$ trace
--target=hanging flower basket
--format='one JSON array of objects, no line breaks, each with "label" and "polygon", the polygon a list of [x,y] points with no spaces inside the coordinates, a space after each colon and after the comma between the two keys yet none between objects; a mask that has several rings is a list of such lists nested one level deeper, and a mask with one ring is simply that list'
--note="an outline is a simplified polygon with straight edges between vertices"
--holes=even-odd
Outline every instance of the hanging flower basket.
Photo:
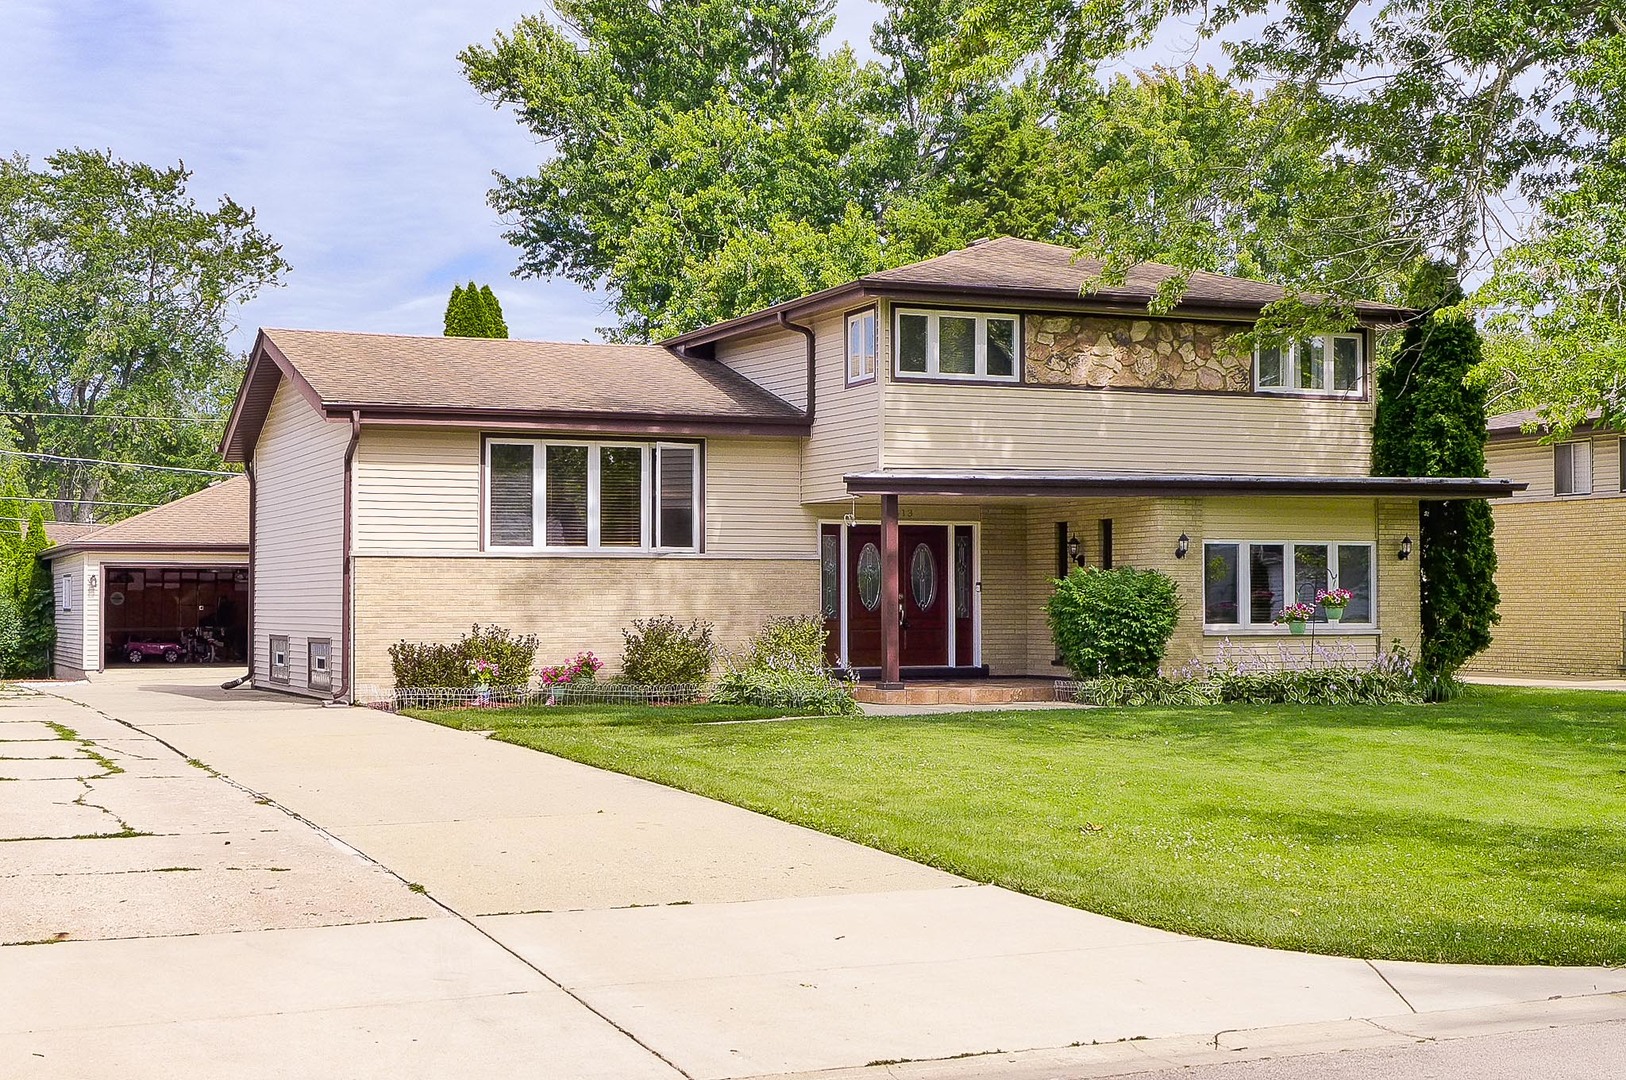
[{"label": "hanging flower basket", "polygon": [[1309,604],[1294,604],[1283,609],[1274,621],[1279,625],[1285,623],[1292,634],[1301,635],[1305,633],[1308,622],[1314,617],[1316,610],[1314,606]]},{"label": "hanging flower basket", "polygon": [[1329,623],[1339,623],[1345,608],[1353,601],[1353,593],[1347,589],[1336,588],[1317,592],[1316,597],[1317,602],[1325,609],[1326,619]]}]

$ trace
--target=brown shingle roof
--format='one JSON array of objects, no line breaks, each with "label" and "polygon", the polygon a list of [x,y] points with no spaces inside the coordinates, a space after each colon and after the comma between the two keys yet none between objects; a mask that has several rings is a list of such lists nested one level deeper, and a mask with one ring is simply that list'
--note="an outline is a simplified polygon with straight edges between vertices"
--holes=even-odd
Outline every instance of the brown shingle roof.
[{"label": "brown shingle roof", "polygon": [[[1147,262],[1131,267],[1122,286],[1103,287],[1084,296],[1081,289],[1103,267],[1100,260],[1079,258],[1072,247],[1008,237],[985,240],[928,260],[871,274],[841,286],[671,338],[667,344],[691,345],[755,331],[772,324],[777,315],[837,306],[854,296],[925,292],[950,297],[957,292],[985,303],[1000,296],[1061,303],[1082,301],[1143,312],[1159,284],[1179,271],[1171,266]],[[1199,271],[1191,274],[1177,312],[1220,309],[1253,312],[1287,295],[1282,286]],[[1371,322],[1398,322],[1413,314],[1406,308],[1366,301],[1354,304],[1357,314]]]},{"label": "brown shingle roof", "polygon": [[102,523],[61,522],[51,521],[44,523],[44,530],[48,541],[54,546],[62,545],[74,539],[78,539],[105,527]]},{"label": "brown shingle roof", "polygon": [[663,347],[652,345],[598,344],[267,329],[262,334],[306,380],[325,405],[348,406],[547,411],[592,414],[666,416],[745,421],[797,421],[800,411],[719,363],[684,358]]},{"label": "brown shingle roof", "polygon": [[249,506],[247,477],[237,476],[220,482],[193,494],[81,535],[60,540],[48,553],[53,555],[83,549],[158,548],[180,550],[247,550]]}]

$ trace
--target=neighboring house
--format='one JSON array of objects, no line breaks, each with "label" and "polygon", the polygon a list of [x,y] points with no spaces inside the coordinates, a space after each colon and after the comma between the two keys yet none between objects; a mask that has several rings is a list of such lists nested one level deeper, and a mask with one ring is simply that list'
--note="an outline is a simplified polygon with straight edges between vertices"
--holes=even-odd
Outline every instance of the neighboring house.
[{"label": "neighboring house", "polygon": [[1372,330],[1410,314],[1381,304],[1361,306],[1362,328],[1247,357],[1225,346],[1280,289],[1200,272],[1169,317],[1149,317],[1146,302],[1168,268],[1137,266],[1125,286],[1079,295],[1092,267],[1064,247],[1000,238],[650,345],[601,345],[270,330],[260,332],[222,447],[253,476],[255,684],[339,698],[388,692],[392,642],[450,640],[478,620],[540,635],[542,663],[589,648],[614,660],[631,619],[661,613],[713,621],[724,647],[738,647],[769,614],[823,612],[833,661],[888,686],[916,676],[1057,674],[1043,603],[1069,561],[1158,567],[1179,581],[1185,605],[1169,659],[1215,656],[1225,640],[1302,653],[1308,644],[1271,623],[1281,606],[1335,582],[1357,593],[1341,627],[1320,626],[1318,637],[1370,655],[1394,641],[1415,649],[1419,633],[1417,560],[1403,557],[1417,531],[1418,499],[1505,496],[1516,486],[1501,480],[1370,478]]},{"label": "neighboring house", "polygon": [[1533,410],[1492,417],[1486,454],[1490,472],[1524,482],[1529,486],[1514,498],[1494,504],[1501,618],[1489,649],[1471,662],[1470,671],[1510,675],[1619,677],[1626,669],[1626,455],[1621,432],[1585,424],[1564,441],[1548,441]]},{"label": "neighboring house", "polygon": [[[141,662],[164,662],[171,645],[178,660],[242,664],[247,653],[249,528],[247,479],[240,476],[115,523],[97,527],[57,522],[46,527],[53,546],[40,554],[50,565],[55,591],[56,642],[53,654],[53,674],[76,679],[139,655]],[[161,646],[153,649],[132,648],[132,644]]]}]

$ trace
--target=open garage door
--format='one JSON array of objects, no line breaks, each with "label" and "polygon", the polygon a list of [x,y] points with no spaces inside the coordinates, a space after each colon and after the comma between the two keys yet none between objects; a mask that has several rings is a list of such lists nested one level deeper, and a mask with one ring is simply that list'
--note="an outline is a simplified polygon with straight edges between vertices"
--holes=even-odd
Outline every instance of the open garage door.
[{"label": "open garage door", "polygon": [[136,663],[212,663],[242,665],[246,657],[246,632],[249,598],[247,569],[243,566],[186,567],[182,566],[106,566],[102,624],[105,661],[109,666]]}]

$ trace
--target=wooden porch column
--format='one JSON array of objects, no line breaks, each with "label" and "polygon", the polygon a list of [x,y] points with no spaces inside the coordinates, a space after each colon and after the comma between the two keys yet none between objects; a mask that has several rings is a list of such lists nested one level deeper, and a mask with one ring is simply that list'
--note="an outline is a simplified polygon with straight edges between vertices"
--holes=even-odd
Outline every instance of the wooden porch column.
[{"label": "wooden porch column", "polygon": [[881,625],[881,689],[901,689],[900,665],[901,603],[899,561],[899,498],[895,493],[881,497],[881,554],[882,572],[880,609]]}]

